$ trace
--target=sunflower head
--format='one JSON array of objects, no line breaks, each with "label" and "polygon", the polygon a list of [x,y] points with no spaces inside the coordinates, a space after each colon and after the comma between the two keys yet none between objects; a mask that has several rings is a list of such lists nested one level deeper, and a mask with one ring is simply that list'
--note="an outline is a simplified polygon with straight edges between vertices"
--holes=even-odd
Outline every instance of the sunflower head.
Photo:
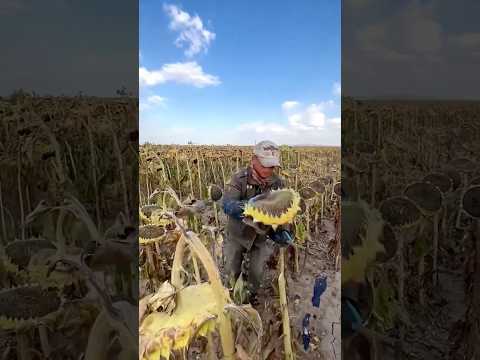
[{"label": "sunflower head", "polygon": [[62,302],[57,289],[53,288],[44,288],[39,285],[24,285],[17,287],[4,289],[0,290],[0,303],[2,306],[0,309],[0,329],[9,330],[28,326],[29,324],[33,324],[39,321],[44,321],[48,319],[52,319],[57,315],[61,308]]},{"label": "sunflower head", "polygon": [[255,222],[258,222],[275,227],[289,223],[291,223],[300,209],[300,195],[291,189],[279,189],[261,194],[249,200],[244,209],[244,215],[252,217]]}]

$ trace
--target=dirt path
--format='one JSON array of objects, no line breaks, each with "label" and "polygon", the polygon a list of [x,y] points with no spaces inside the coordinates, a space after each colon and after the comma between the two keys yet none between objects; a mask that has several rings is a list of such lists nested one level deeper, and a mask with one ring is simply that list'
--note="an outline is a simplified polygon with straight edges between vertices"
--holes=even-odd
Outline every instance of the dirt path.
[{"label": "dirt path", "polygon": [[[453,346],[452,333],[457,323],[464,319],[465,304],[464,283],[464,276],[463,269],[456,269],[441,267],[439,273],[439,285],[437,290],[435,291],[426,308],[412,307],[409,309],[409,313],[412,325],[405,333],[405,341],[404,346],[405,354],[403,358],[406,359],[445,360],[450,359],[450,352]],[[378,358],[384,358],[388,360],[396,358],[392,348],[384,348],[385,352]]]},{"label": "dirt path", "polygon": [[[309,245],[309,253],[303,269],[303,262],[305,255],[305,250],[300,250],[299,258],[300,272],[295,274],[290,265],[286,273],[287,285],[287,293],[292,336],[298,359],[315,359],[336,360],[341,358],[340,303],[340,273],[334,271],[334,263],[328,256],[327,250],[328,244],[334,237],[335,231],[333,222],[329,220],[324,220],[321,227],[322,231]],[[259,305],[255,307],[259,312],[263,321],[265,333],[264,348],[273,348],[268,360],[283,359],[283,344],[279,337],[282,333],[281,324],[281,316],[278,310],[279,306],[277,285],[278,273],[277,269],[269,269],[265,275],[265,282],[266,286],[259,294]],[[327,279],[327,288],[321,296],[319,309],[312,305],[312,299],[315,279],[324,275]],[[303,327],[302,322],[308,312],[310,316],[309,328],[311,341],[307,351],[304,350],[302,332]],[[290,260],[289,265],[294,262]]]},{"label": "dirt path", "polygon": [[462,272],[455,272],[445,269],[440,269],[439,278],[439,287],[426,310],[415,312],[411,311],[410,314],[415,325],[411,330],[406,333],[406,342],[405,346],[409,358],[414,359],[448,359],[450,349],[452,344],[449,342],[450,333],[457,321],[461,320],[464,315],[465,303],[463,287],[464,281]]}]

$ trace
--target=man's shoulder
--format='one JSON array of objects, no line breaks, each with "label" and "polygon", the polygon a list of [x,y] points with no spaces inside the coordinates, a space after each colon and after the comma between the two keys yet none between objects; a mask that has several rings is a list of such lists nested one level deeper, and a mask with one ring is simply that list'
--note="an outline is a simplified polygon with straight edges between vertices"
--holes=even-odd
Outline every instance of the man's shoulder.
[{"label": "man's shoulder", "polygon": [[247,178],[248,176],[248,168],[243,168],[239,170],[232,175],[232,179],[240,179]]},{"label": "man's shoulder", "polygon": [[273,174],[272,177],[274,181],[283,181],[283,179],[280,175],[276,174]]},{"label": "man's shoulder", "polygon": [[273,177],[272,182],[273,186],[279,188],[284,186],[285,184],[285,180],[280,176],[276,174],[273,174],[272,177]]},{"label": "man's shoulder", "polygon": [[234,185],[246,180],[248,177],[248,168],[243,168],[238,171],[234,173],[231,177],[230,184]]}]

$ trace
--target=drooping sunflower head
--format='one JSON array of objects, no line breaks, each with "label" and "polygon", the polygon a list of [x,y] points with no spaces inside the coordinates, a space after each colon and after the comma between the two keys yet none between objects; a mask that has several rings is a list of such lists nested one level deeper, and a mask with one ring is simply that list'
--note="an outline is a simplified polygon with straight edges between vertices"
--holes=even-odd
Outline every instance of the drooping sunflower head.
[{"label": "drooping sunflower head", "polygon": [[184,288],[176,293],[175,297],[176,305],[172,313],[157,311],[151,313],[142,320],[139,330],[141,360],[165,359],[169,359],[171,354],[175,351],[185,351],[196,336],[204,336],[214,331],[218,323],[218,316],[215,297],[212,287],[208,282]]},{"label": "drooping sunflower head", "polygon": [[395,196],[387,199],[381,203],[379,209],[382,215],[382,217],[394,230],[411,228],[417,225],[421,219],[421,213],[416,204],[405,196]]},{"label": "drooping sunflower head", "polygon": [[404,196],[405,196],[416,204],[419,209],[423,213],[427,215],[431,215],[437,212],[441,209],[443,201],[443,197],[441,192],[438,187],[430,183],[426,182],[417,182],[409,185],[404,191]]},{"label": "drooping sunflower head", "polygon": [[266,225],[277,226],[286,224],[292,222],[294,218],[300,210],[300,197],[298,193],[291,189],[281,189],[277,190],[273,190],[259,195],[249,200],[244,209],[244,215],[252,217],[255,222],[259,222]]},{"label": "drooping sunflower head", "polygon": [[57,289],[53,288],[43,288],[39,285],[24,285],[19,287],[3,289],[0,292],[0,325],[0,329],[9,330],[52,317],[60,310],[62,302]]},{"label": "drooping sunflower head", "polygon": [[51,242],[45,239],[41,239],[31,238],[33,239],[19,240],[15,240],[9,243],[5,248],[5,252],[11,263],[12,263],[21,268],[26,268],[28,265],[33,255],[37,254],[40,250],[48,249],[55,250],[56,246]]},{"label": "drooping sunflower head", "polygon": [[346,284],[350,282],[359,283],[365,282],[368,270],[378,257],[386,252],[385,246],[382,242],[382,234],[384,226],[384,222],[379,211],[370,207],[365,201],[344,201],[342,204],[342,219],[350,226],[342,228],[342,261],[341,278],[342,284]]},{"label": "drooping sunflower head", "polygon": [[221,199],[223,194],[223,192],[221,188],[217,185],[213,184],[211,185],[210,185],[208,190],[210,199],[213,201],[217,201]]},{"label": "drooping sunflower head", "polygon": [[471,186],[464,194],[462,200],[462,209],[471,217],[476,219],[480,219],[480,186]]},{"label": "drooping sunflower head", "polygon": [[453,181],[450,177],[445,174],[439,173],[431,173],[424,177],[423,181],[429,183],[430,183],[438,188],[443,194],[450,192],[453,186]]}]

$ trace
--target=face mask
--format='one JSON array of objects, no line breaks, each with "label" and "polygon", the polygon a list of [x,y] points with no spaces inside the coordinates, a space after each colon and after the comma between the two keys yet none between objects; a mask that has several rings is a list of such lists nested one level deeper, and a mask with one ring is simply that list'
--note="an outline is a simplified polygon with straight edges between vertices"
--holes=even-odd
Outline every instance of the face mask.
[{"label": "face mask", "polygon": [[270,183],[271,177],[266,178],[262,178],[259,173],[255,170],[254,166],[251,166],[251,176],[253,180],[257,183],[262,186],[268,185]]}]

